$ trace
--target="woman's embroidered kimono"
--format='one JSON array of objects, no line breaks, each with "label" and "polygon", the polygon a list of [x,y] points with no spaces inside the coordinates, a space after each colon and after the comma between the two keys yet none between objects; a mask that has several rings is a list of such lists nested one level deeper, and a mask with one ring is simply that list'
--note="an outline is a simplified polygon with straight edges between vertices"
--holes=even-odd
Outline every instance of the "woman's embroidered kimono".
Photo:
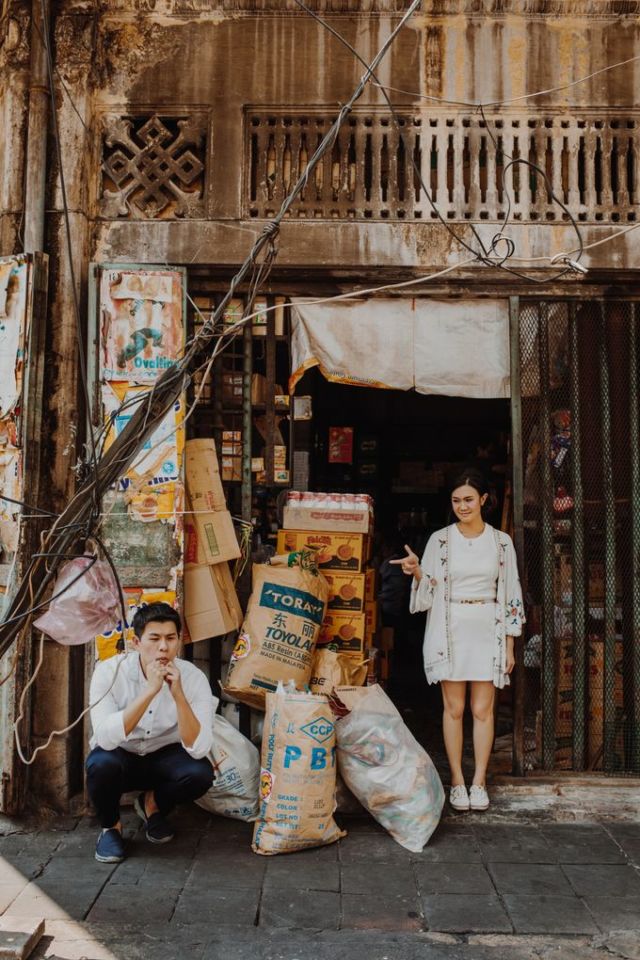
[{"label": "woman's embroidered kimono", "polygon": [[[423,651],[426,677],[430,684],[448,679],[451,674],[453,659],[450,625],[450,591],[448,558],[452,525],[433,534],[428,541],[421,563],[422,579],[418,585],[413,579],[410,601],[410,612],[428,611]],[[525,622],[522,594],[518,573],[515,550],[511,538],[506,534],[492,528],[498,550],[499,562],[496,601],[496,623],[493,665],[493,683],[499,689],[510,683],[506,672],[506,636],[520,636]]]}]

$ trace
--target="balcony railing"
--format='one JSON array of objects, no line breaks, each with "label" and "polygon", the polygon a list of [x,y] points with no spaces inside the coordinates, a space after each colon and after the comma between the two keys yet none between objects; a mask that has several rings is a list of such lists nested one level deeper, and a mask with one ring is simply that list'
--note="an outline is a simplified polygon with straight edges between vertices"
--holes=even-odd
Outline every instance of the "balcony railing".
[{"label": "balcony railing", "polygon": [[[632,222],[640,215],[640,114],[551,115],[504,112],[500,114],[459,113],[401,114],[397,124],[389,113],[360,111],[352,115],[340,130],[332,149],[327,152],[289,216],[298,219],[365,220],[436,220],[434,205],[445,219],[501,221],[508,211],[515,221],[563,222],[571,219],[554,196],[568,208],[577,221]],[[245,215],[254,218],[272,218],[335,117],[326,112],[249,112],[246,117]],[[546,179],[524,164],[510,160],[527,160],[545,172]]]}]

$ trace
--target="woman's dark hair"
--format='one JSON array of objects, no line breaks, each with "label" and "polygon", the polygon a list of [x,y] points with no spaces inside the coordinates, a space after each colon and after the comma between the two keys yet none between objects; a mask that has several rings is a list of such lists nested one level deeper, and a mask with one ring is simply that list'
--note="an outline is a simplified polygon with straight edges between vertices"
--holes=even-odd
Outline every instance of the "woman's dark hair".
[{"label": "woman's dark hair", "polygon": [[167,603],[163,602],[155,602],[144,605],[137,609],[132,621],[132,625],[135,636],[140,638],[146,626],[150,622],[173,622],[179,635],[181,630],[181,618],[177,611]]},{"label": "woman's dark hair", "polygon": [[448,485],[450,495],[458,488],[466,485],[470,486],[478,492],[481,497],[490,493],[489,485],[482,471],[474,467],[469,467],[456,475],[452,476]]},{"label": "woman's dark hair", "polygon": [[[479,469],[475,467],[469,467],[457,474],[452,476],[448,485],[449,495],[451,496],[456,489],[463,486],[469,486],[478,492],[480,497],[487,495],[488,499],[481,507],[481,514],[484,520],[489,512],[490,514],[493,507],[489,485],[483,472]],[[450,519],[450,523],[453,516],[453,511],[449,513]]]}]

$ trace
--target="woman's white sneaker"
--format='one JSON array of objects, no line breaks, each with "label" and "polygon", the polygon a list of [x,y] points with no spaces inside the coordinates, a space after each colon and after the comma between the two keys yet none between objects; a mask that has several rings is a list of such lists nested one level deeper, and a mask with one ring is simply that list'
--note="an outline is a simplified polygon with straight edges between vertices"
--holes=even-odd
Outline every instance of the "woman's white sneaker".
[{"label": "woman's white sneaker", "polygon": [[453,808],[458,811],[468,811],[470,808],[470,801],[465,784],[462,784],[451,787],[449,798],[450,803]]},{"label": "woman's white sneaker", "polygon": [[485,787],[476,785],[472,785],[469,792],[469,804],[471,810],[482,811],[488,809],[490,801]]}]

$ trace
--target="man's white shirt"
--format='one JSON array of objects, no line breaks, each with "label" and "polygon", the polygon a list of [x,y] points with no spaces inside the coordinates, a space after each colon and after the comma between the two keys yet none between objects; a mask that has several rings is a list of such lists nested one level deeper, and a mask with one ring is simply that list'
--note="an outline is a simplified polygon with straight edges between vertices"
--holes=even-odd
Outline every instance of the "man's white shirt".
[{"label": "man's white shirt", "polygon": [[182,742],[178,728],[176,703],[166,682],[150,703],[134,729],[126,737],[124,727],[124,709],[141,694],[148,682],[141,669],[138,651],[116,656],[97,664],[93,674],[90,690],[91,716],[93,733],[89,746],[110,750],[120,747],[130,752],[143,756],[171,744],[180,743],[193,758],[199,759],[209,754],[213,742],[212,725],[217,699],[212,695],[207,677],[190,662],[180,659],[173,661],[179,670],[184,695],[200,725],[200,730],[192,746],[188,747]]}]

